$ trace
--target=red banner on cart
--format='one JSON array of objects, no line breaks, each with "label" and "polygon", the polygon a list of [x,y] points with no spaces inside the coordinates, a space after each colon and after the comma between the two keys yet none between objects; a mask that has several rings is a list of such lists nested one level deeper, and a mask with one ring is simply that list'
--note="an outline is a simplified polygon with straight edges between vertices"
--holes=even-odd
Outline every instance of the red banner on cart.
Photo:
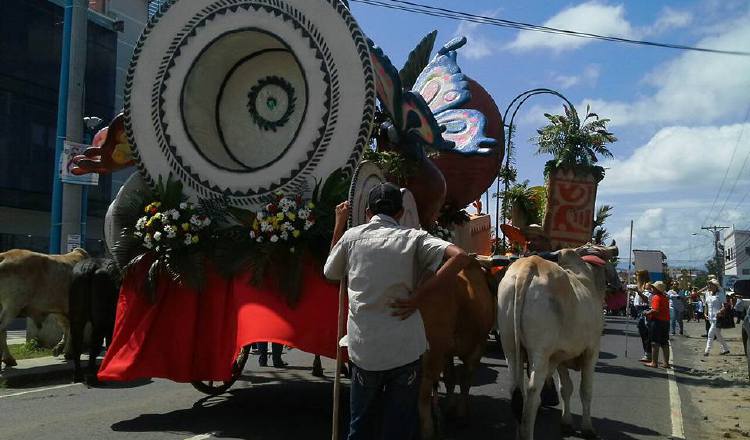
[{"label": "red banner on cart", "polygon": [[179,382],[203,380],[230,380],[233,361],[244,346],[261,341],[275,342],[332,358],[336,356],[338,284],[329,282],[323,278],[320,268],[310,264],[305,267],[302,281],[303,291],[297,305],[292,309],[275,286],[268,282],[258,288],[249,283],[250,274],[227,280],[212,270],[208,270],[205,290],[200,293],[163,278],[158,284],[155,304],[138,291],[148,268],[147,262],[141,262],[125,277],[119,298],[114,336],[98,375],[99,379],[105,381],[127,381],[145,378],[164,378]]}]

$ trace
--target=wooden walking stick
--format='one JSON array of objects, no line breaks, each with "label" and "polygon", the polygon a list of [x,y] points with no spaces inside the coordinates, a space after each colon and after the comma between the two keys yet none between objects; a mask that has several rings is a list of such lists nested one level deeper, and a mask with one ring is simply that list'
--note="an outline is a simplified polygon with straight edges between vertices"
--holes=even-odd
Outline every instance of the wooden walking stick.
[{"label": "wooden walking stick", "polygon": [[340,408],[341,394],[340,390],[341,382],[341,372],[343,363],[342,350],[339,344],[344,332],[344,325],[346,320],[347,314],[344,309],[347,292],[347,282],[345,277],[340,283],[338,307],[338,316],[337,339],[336,345],[337,349],[336,356],[336,365],[333,392],[333,406],[332,429],[332,440],[339,440],[340,434]]}]

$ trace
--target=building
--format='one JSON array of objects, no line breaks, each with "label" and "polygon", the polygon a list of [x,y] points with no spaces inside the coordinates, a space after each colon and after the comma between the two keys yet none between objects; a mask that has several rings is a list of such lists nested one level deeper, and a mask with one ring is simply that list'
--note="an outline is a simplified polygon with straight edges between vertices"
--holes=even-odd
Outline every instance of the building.
[{"label": "building", "polygon": [[[56,137],[56,122],[61,54],[64,0],[0,0],[0,251],[12,248],[22,248],[47,252],[49,243],[51,196]],[[89,0],[84,116],[96,116],[107,122],[122,108],[125,77],[133,48],[148,19],[148,8],[154,6],[143,0]],[[99,185],[88,190],[88,213],[85,248],[95,254],[102,251],[103,218],[109,203],[125,175],[101,177]]]},{"label": "building", "polygon": [[667,257],[661,250],[633,250],[634,258],[635,272],[646,270],[649,274],[650,281],[663,281],[667,272]]},{"label": "building", "polygon": [[725,259],[724,266],[724,274],[727,281],[726,285],[730,287],[738,280],[750,280],[750,231],[746,230],[738,230],[733,228],[726,235],[724,239],[724,255]]}]

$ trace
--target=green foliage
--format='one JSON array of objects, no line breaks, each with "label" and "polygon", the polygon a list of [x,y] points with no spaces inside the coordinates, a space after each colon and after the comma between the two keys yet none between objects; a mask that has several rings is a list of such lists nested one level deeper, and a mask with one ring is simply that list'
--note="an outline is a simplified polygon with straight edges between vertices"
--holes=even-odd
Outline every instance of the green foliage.
[{"label": "green foliage", "polygon": [[610,158],[614,157],[605,144],[616,142],[617,138],[606,129],[606,125],[610,120],[598,116],[587,108],[587,116],[581,121],[575,109],[564,106],[565,115],[553,115],[545,113],[545,116],[551,123],[537,131],[538,135],[534,140],[538,145],[537,154],[550,154],[555,158],[545,166],[545,175],[549,175],[552,170],[560,168],[571,169],[577,172],[594,173],[599,181],[603,177],[604,169],[595,165],[601,157]]},{"label": "green foliage", "polygon": [[183,186],[182,182],[178,180],[174,180],[170,174],[168,177],[166,182],[164,182],[162,176],[159,176],[157,184],[153,192],[153,200],[160,201],[165,209],[174,209],[178,208],[179,204],[187,199],[183,193]]},{"label": "green foliage", "polygon": [[405,90],[411,90],[420,74],[429,63],[431,55],[437,35],[437,29],[424,37],[416,47],[409,55],[404,67],[399,73],[401,79],[402,85]]},{"label": "green foliage", "polygon": [[603,205],[598,208],[595,218],[593,226],[594,226],[594,231],[592,239],[593,243],[599,245],[604,245],[606,240],[608,239],[610,235],[604,227],[604,224],[606,221],[612,214],[613,207],[609,205]]},{"label": "green foliage", "polygon": [[707,260],[705,264],[706,269],[709,274],[712,274],[717,276],[718,277],[723,270],[723,268],[719,261],[715,258],[710,258],[712,259]]},{"label": "green foliage", "polygon": [[512,207],[516,206],[523,214],[526,217],[528,224],[542,224],[546,207],[546,188],[539,186],[529,187],[529,181],[527,180],[521,183],[515,184],[504,194],[503,203],[503,207],[506,218],[511,218]]},{"label": "green foliage", "polygon": [[411,176],[413,176],[418,168],[418,164],[398,151],[386,151],[366,150],[364,156],[364,160],[373,161],[389,178],[389,180],[395,180],[399,185],[404,186]]},{"label": "green foliage", "polygon": [[700,275],[695,278],[695,279],[693,283],[693,287],[700,289],[705,288],[708,283],[708,277],[705,275]]},{"label": "green foliage", "polygon": [[52,349],[46,348],[43,347],[38,339],[32,339],[23,344],[11,345],[8,346],[11,355],[17,360],[32,359],[41,357],[52,356]]}]

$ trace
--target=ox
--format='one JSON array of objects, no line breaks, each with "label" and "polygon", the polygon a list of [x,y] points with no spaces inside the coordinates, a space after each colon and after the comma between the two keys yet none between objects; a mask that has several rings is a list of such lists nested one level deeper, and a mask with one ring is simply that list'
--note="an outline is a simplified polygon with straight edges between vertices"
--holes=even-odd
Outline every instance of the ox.
[{"label": "ox", "polygon": [[16,362],[9,352],[6,339],[6,328],[15,317],[26,316],[33,319],[37,326],[41,326],[47,315],[53,315],[64,332],[63,338],[53,351],[57,355],[64,351],[69,354],[69,347],[68,294],[71,282],[73,266],[89,256],[84,249],[77,249],[65,255],[49,255],[18,249],[0,253],[0,357],[6,366],[15,366]]},{"label": "ox", "polygon": [[[596,247],[588,246],[573,250],[559,250],[557,263],[533,256],[520,259],[510,266],[498,289],[498,305],[497,322],[512,381],[512,408],[519,422],[518,437],[523,440],[532,440],[541,391],[545,381],[557,369],[560,378],[562,401],[562,431],[572,431],[572,416],[570,410],[570,400],[573,385],[568,370],[573,369],[581,372],[582,430],[585,437],[595,436],[590,416],[594,367],[599,355],[600,339],[604,326],[602,308],[608,287],[617,289],[620,283],[614,268],[608,261],[617,255],[617,247]],[[528,361],[529,373],[528,381],[524,369],[524,361]]]},{"label": "ox", "polygon": [[72,354],[75,369],[74,376],[74,382],[80,382],[84,379],[79,361],[83,350],[84,330],[87,323],[91,323],[91,334],[86,381],[90,384],[96,384],[96,359],[101,350],[104,339],[110,344],[114,330],[116,311],[119,289],[121,281],[121,274],[114,260],[99,258],[90,258],[78,262],[73,269],[73,277],[69,297],[69,313]]},{"label": "ox", "polygon": [[[460,388],[460,393],[455,408],[458,421],[464,421],[468,415],[468,402],[470,387],[476,370],[483,355],[487,337],[494,324],[496,312],[496,299],[490,286],[494,281],[491,276],[480,267],[479,263],[473,262],[462,271],[451,285],[444,286],[444,292],[436,292],[426,298],[419,308],[424,323],[429,349],[423,356],[423,373],[419,401],[419,409],[422,438],[432,438],[436,435],[431,409],[437,397],[436,389],[442,373],[447,393],[448,403],[452,404],[456,398],[453,394],[457,382]],[[458,357],[463,363],[462,368],[455,368],[454,357]]]}]

